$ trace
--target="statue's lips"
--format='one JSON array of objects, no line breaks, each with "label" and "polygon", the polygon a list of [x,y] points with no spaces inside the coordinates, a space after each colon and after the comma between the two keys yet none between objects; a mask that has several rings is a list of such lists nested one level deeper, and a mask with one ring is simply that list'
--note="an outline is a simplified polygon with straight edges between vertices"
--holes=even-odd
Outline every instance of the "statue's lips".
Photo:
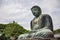
[{"label": "statue's lips", "polygon": [[32,14],[35,15],[35,16],[39,14],[37,13]]}]

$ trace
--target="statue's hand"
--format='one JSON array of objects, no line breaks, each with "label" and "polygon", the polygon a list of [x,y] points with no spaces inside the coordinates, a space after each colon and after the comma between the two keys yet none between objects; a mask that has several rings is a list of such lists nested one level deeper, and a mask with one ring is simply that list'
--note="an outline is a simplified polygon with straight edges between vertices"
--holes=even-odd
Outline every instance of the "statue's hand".
[{"label": "statue's hand", "polygon": [[39,25],[36,25],[32,28],[35,30],[39,29]]},{"label": "statue's hand", "polygon": [[28,33],[33,33],[37,32],[37,30],[32,30]]}]

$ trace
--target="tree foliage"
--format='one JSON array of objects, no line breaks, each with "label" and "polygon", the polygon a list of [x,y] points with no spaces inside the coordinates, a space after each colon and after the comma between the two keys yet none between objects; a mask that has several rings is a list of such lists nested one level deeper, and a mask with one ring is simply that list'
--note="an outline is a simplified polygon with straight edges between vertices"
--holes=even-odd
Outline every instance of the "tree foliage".
[{"label": "tree foliage", "polygon": [[58,29],[53,32],[56,34],[60,34],[60,29]]},{"label": "tree foliage", "polygon": [[28,33],[30,31],[23,28],[23,27],[14,21],[12,22],[14,23],[2,24],[1,23],[0,28],[4,29],[2,30],[5,34],[6,37],[11,37],[9,36],[17,35],[17,36],[21,34]]}]

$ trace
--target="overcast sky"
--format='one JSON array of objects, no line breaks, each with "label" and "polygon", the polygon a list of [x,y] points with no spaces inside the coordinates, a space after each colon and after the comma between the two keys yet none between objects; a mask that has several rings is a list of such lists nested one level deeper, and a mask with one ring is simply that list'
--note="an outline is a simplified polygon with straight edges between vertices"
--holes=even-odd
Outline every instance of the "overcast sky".
[{"label": "overcast sky", "polygon": [[30,21],[35,17],[32,15],[31,8],[32,6],[36,5],[40,6],[42,10],[42,14],[48,14],[52,17],[54,29],[55,30],[60,28],[60,0],[0,0],[0,23],[4,23],[5,24],[13,21],[13,20],[17,22],[19,24],[23,26],[24,28],[29,30],[30,28]]}]

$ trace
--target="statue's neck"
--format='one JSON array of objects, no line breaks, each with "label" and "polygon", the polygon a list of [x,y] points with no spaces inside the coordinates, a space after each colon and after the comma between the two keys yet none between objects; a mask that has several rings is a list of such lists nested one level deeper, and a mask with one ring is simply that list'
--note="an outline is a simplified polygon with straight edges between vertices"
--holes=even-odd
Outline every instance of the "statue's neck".
[{"label": "statue's neck", "polygon": [[37,18],[41,15],[37,16],[34,17]]},{"label": "statue's neck", "polygon": [[36,18],[40,17],[38,16],[39,17],[34,17]]}]

